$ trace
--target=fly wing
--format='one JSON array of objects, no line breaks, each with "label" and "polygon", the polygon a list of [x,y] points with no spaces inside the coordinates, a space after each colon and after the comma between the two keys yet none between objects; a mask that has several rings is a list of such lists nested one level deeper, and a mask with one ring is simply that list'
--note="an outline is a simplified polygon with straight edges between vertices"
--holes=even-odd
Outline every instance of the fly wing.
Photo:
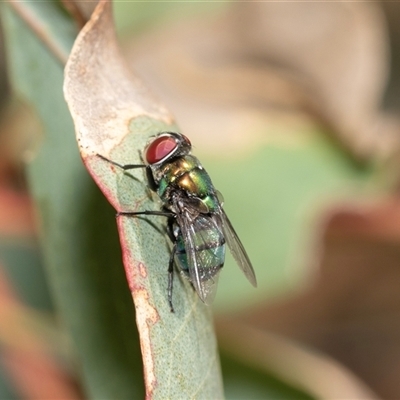
[{"label": "fly wing", "polygon": [[232,225],[230,221],[222,207],[220,207],[220,216],[222,224],[222,228],[226,241],[231,252],[236,262],[252,285],[255,287],[257,286],[257,282],[254,270],[251,263],[246,251],[243,246]]},{"label": "fly wing", "polygon": [[[222,265],[219,265],[219,258],[214,250],[215,248],[210,245],[210,240],[218,245],[223,245],[223,242],[219,243],[215,241],[215,237],[210,236],[210,232],[215,232],[215,226],[214,222],[210,217],[201,215],[194,217],[187,212],[177,216],[178,223],[180,227],[185,246],[187,256],[189,276],[192,283],[199,297],[204,303],[209,304],[213,301],[216,291],[219,271]],[[222,232],[218,231],[213,235],[223,239]]]}]

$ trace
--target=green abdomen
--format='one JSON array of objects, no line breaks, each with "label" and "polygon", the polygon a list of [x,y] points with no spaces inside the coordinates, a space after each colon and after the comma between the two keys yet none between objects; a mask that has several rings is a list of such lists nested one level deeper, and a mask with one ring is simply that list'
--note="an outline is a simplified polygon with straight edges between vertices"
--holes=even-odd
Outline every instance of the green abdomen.
[{"label": "green abdomen", "polygon": [[[195,231],[193,238],[193,244],[195,248],[195,252],[198,265],[198,271],[201,281],[209,280],[216,276],[224,264],[225,256],[225,240],[221,231],[215,228],[208,217],[199,216],[193,223],[193,228]],[[188,256],[186,249],[185,242],[180,229],[178,227],[178,233],[176,243],[176,250],[175,259],[179,268],[188,276],[190,276]]]}]

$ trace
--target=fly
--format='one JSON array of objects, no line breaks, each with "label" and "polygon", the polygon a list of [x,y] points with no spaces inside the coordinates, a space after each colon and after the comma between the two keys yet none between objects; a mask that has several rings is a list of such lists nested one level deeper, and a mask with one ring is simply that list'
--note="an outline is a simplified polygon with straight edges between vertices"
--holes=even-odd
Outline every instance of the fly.
[{"label": "fly", "polygon": [[189,279],[201,300],[207,304],[211,303],[215,295],[219,273],[224,264],[225,258],[225,248],[227,244],[236,262],[252,285],[257,286],[255,274],[249,258],[222,206],[222,196],[214,187],[209,176],[197,158],[191,155],[191,144],[188,138],[182,134],[171,132],[163,132],[151,138],[143,153],[144,164],[131,164],[123,165],[98,155],[102,159],[120,168],[125,171],[138,168],[145,168],[149,188],[159,196],[162,204],[160,211],[152,211],[148,210],[136,212],[123,211],[118,212],[118,216],[134,217],[140,215],[153,215],[167,217],[167,233],[172,243],[172,247],[168,269],[168,300],[171,311],[174,311],[172,301],[174,265]]}]

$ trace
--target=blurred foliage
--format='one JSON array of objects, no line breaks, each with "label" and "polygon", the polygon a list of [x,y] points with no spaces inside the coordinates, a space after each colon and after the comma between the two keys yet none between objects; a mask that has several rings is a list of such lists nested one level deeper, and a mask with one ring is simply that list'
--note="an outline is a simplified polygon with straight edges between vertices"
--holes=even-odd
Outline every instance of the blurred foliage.
[{"label": "blurred foliage", "polygon": [[189,18],[200,14],[204,14],[212,15],[222,9],[227,7],[228,3],[217,1],[209,1],[205,3],[190,0],[183,2],[114,2],[114,9],[116,26],[119,33],[122,37],[130,37],[134,34],[138,34],[147,30],[156,28],[159,24],[172,24],[176,21]]},{"label": "blurred foliage", "polygon": [[228,399],[237,400],[250,398],[253,400],[259,399],[272,400],[289,399],[308,400],[314,398],[309,396],[303,392],[296,390],[263,371],[250,368],[222,353],[221,358],[221,365],[224,372],[225,395]]}]

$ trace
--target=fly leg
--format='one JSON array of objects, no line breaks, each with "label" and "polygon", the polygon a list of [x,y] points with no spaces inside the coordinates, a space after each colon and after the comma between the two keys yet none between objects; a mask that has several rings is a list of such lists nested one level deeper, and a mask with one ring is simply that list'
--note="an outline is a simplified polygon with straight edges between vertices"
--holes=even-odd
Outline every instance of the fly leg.
[{"label": "fly leg", "polygon": [[146,211],[132,212],[128,212],[130,211],[124,212],[125,211],[119,212],[117,212],[116,216],[119,217],[119,216],[123,216],[134,217],[140,215],[151,215],[162,216],[170,218],[175,216],[175,214],[171,212],[165,211],[158,211],[144,210]]},{"label": "fly leg", "polygon": [[145,168],[146,170],[146,176],[148,183],[149,188],[153,191],[157,191],[157,185],[154,179],[152,171],[150,166],[149,165],[141,164],[121,164],[111,160],[99,154],[95,154],[103,160],[112,164],[120,168],[125,171],[132,170],[130,169]]},{"label": "fly leg", "polygon": [[143,164],[127,164],[123,165],[109,159],[99,154],[96,154],[98,157],[124,170],[127,170],[139,168],[146,168],[147,166]]},{"label": "fly leg", "polygon": [[[174,310],[172,302],[173,284],[174,265],[174,261],[176,250],[176,243],[175,239],[170,236],[170,228],[167,229],[168,234],[172,240],[174,240],[169,261],[168,270],[168,286],[167,290],[168,302],[170,307],[170,311],[174,314]],[[165,211],[156,211],[144,210],[146,211],[134,212],[118,212],[116,216],[118,217],[120,216],[135,217],[139,215],[152,215],[168,217],[171,222],[175,218],[175,214],[171,212]],[[169,222],[169,226],[172,223]]]},{"label": "fly leg", "polygon": [[[127,211],[117,212],[116,216],[117,218],[121,216],[131,217],[135,217],[143,215],[152,215],[165,217],[170,218],[174,217],[174,214],[170,212],[166,211],[158,211],[144,210],[146,211],[135,212]],[[165,231],[161,231],[157,225],[156,225],[151,221],[147,219],[146,218],[147,223],[148,223],[156,230],[161,234],[165,234]]]},{"label": "fly leg", "polygon": [[[148,183],[148,187],[153,191],[157,191],[157,184],[156,184],[153,176],[152,171],[149,165],[141,164],[126,164],[124,165],[111,160],[99,154],[96,154],[99,158],[116,166],[124,171],[140,168],[146,168],[146,175]],[[169,225],[171,225],[175,215],[173,212],[165,210],[166,211],[158,211],[147,210],[143,211],[136,212],[128,211],[121,211],[117,212],[116,217],[123,216],[130,217],[134,217],[142,215],[148,215],[163,216],[169,218]],[[174,242],[170,257],[168,269],[168,290],[167,288],[168,301],[170,308],[171,312],[174,312],[172,301],[173,286],[174,260],[175,255],[176,251],[176,242]],[[172,240],[170,229],[168,229],[169,236]]]},{"label": "fly leg", "polygon": [[170,310],[174,313],[174,310],[172,302],[173,285],[174,265],[174,259],[176,251],[176,242],[175,242],[172,249],[169,262],[168,271],[168,301],[170,306]]}]

